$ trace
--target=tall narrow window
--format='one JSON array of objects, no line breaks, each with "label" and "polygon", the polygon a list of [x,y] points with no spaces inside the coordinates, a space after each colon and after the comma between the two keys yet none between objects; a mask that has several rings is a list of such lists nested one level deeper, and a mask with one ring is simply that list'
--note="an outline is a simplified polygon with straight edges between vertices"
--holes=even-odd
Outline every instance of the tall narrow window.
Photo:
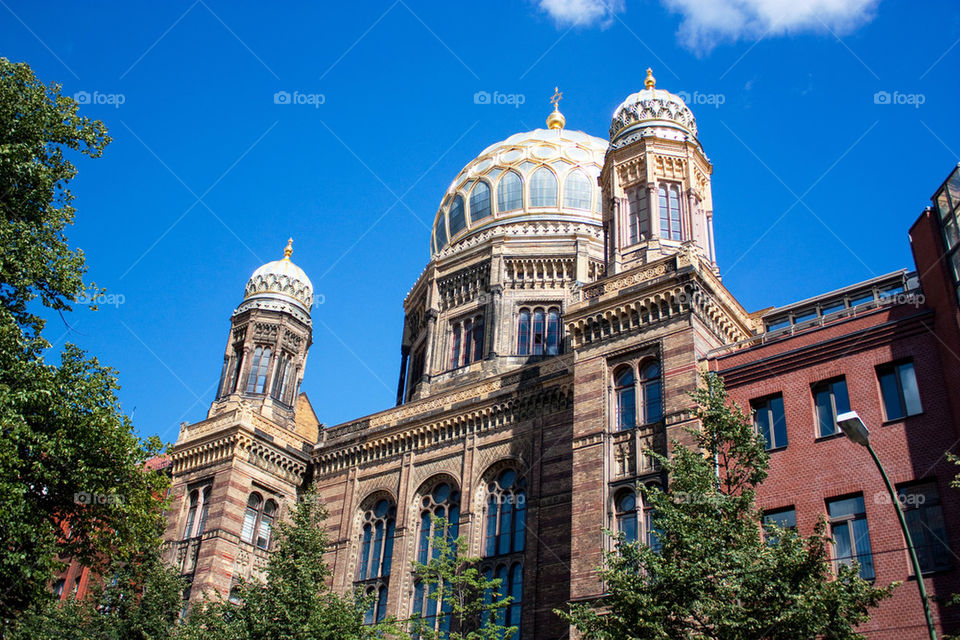
[{"label": "tall narrow window", "polygon": [[886,420],[894,420],[918,414],[922,412],[917,382],[913,363],[911,361],[885,365],[876,369],[883,399]]},{"label": "tall narrow window", "polygon": [[470,219],[474,223],[491,215],[490,189],[486,182],[481,180],[476,183],[471,193],[469,202],[470,210]]},{"label": "tall narrow window", "polygon": [[557,204],[557,198],[558,186],[557,179],[553,172],[543,166],[534,172],[531,178],[530,189],[530,207],[555,207]]},{"label": "tall narrow window", "polygon": [[289,405],[288,393],[287,395],[292,367],[292,359],[289,354],[282,352],[279,357],[274,379],[272,385],[272,390],[271,394],[273,398]]},{"label": "tall narrow window", "polygon": [[477,316],[473,319],[472,340],[472,362],[480,361],[483,357],[484,327],[484,317],[482,314]]},{"label": "tall narrow window", "polygon": [[544,347],[545,313],[543,308],[536,308],[533,312],[532,339],[532,353],[535,355],[542,355],[544,352]]},{"label": "tall narrow window", "polygon": [[647,192],[645,187],[640,186],[632,189],[628,192],[628,244],[633,245],[646,239],[649,233],[649,215],[647,197]]},{"label": "tall narrow window", "polygon": [[466,226],[463,198],[458,194],[453,200],[449,209],[449,231],[451,239],[454,236]]},{"label": "tall narrow window", "polygon": [[447,236],[445,218],[444,212],[441,210],[437,218],[435,225],[434,236],[437,252],[447,245]]},{"label": "tall narrow window", "polygon": [[484,556],[491,557],[524,551],[525,545],[526,515],[526,479],[518,476],[514,469],[503,470],[488,486],[488,493],[485,534]]},{"label": "tall narrow window", "polygon": [[205,531],[205,527],[209,510],[211,488],[208,486],[201,491],[199,496],[200,498],[199,521],[196,528],[195,536],[199,536]]},{"label": "tall narrow window", "polygon": [[277,503],[273,500],[264,501],[260,493],[254,492],[249,496],[241,531],[241,540],[264,549],[269,548],[273,525],[278,509]]},{"label": "tall narrow window", "polygon": [[665,239],[678,241],[681,239],[680,226],[680,191],[679,186],[674,184],[666,185],[661,184],[658,188],[658,198],[660,222],[660,229],[661,237]]},{"label": "tall narrow window", "polygon": [[456,321],[451,326],[452,331],[450,365],[450,370],[465,366],[482,359],[484,354],[484,317],[482,313],[475,316]]},{"label": "tall narrow window", "polygon": [[498,211],[502,213],[523,208],[523,188],[520,176],[514,172],[510,171],[504,174],[501,178],[498,185]]},{"label": "tall narrow window", "polygon": [[367,584],[365,592],[371,601],[365,617],[365,624],[372,624],[382,620],[386,613],[386,599],[394,544],[396,509],[392,501],[385,499],[379,499],[363,514],[363,521],[359,569],[356,582]]},{"label": "tall narrow window", "polygon": [[663,417],[661,369],[658,361],[654,360],[641,366],[641,388],[643,393],[644,411],[644,424],[659,422]]},{"label": "tall narrow window", "polygon": [[590,210],[591,201],[593,193],[591,182],[589,178],[581,171],[577,170],[570,173],[565,180],[564,185],[564,207],[586,210]]},{"label": "tall narrow window", "polygon": [[862,579],[872,580],[875,576],[863,495],[858,495],[853,497],[830,500],[827,505],[832,537],[834,541],[834,560],[837,567],[841,564],[852,565],[855,561],[859,563],[859,574]]},{"label": "tall narrow window", "polygon": [[[421,500],[421,519],[420,534],[417,559],[420,563],[425,564],[438,553],[433,544],[436,537],[441,536],[452,541],[458,536],[460,505],[460,495],[448,482],[438,482],[429,493],[425,494]],[[440,531],[436,529],[433,516],[447,520],[447,527],[445,531]]]},{"label": "tall narrow window", "polygon": [[260,518],[257,536],[257,546],[263,549],[267,549],[270,543],[273,523],[276,515],[277,507],[276,503],[271,500],[267,500],[264,505]]},{"label": "tall narrow window", "polygon": [[458,322],[453,324],[453,337],[450,368],[454,369],[460,366],[461,359],[462,325]]},{"label": "tall narrow window", "polygon": [[898,495],[916,551],[922,573],[942,571],[952,567],[951,557],[952,553],[947,542],[947,534],[936,480],[898,488]]},{"label": "tall narrow window", "polygon": [[521,309],[518,318],[518,344],[517,351],[518,355],[530,355],[530,336],[531,314],[530,309]]},{"label": "tall narrow window", "polygon": [[764,437],[765,445],[768,450],[787,446],[787,437],[783,399],[782,394],[778,394],[770,397],[755,400],[751,402],[754,415],[754,422],[758,432]]},{"label": "tall narrow window", "polygon": [[243,351],[241,347],[235,347],[235,353],[231,360],[232,364],[232,368],[229,381],[225,393],[227,395],[236,391],[241,379],[241,370],[243,363]]},{"label": "tall narrow window", "polygon": [[198,508],[199,506],[199,490],[195,490],[190,492],[189,498],[190,502],[187,516],[187,520],[183,536],[184,540],[193,536],[194,526]]},{"label": "tall narrow window", "polygon": [[271,349],[268,347],[256,347],[248,378],[246,393],[263,393],[269,368],[271,355]]},{"label": "tall narrow window", "polygon": [[557,355],[559,352],[560,338],[560,318],[559,309],[555,308],[550,308],[547,313],[546,346],[545,351],[547,355]]},{"label": "tall narrow window", "polygon": [[627,430],[636,427],[636,393],[634,372],[632,367],[624,366],[614,374],[617,422],[617,430]]},{"label": "tall narrow window", "polygon": [[625,543],[637,542],[638,538],[638,523],[637,502],[635,492],[631,489],[627,489],[620,492],[615,500],[616,514],[616,529],[618,533],[623,533]]},{"label": "tall narrow window", "polygon": [[245,542],[253,544],[254,534],[256,530],[256,525],[262,503],[262,497],[257,493],[252,493],[249,497],[244,517],[241,534],[241,539]]},{"label": "tall narrow window", "polygon": [[844,378],[837,379],[820,382],[813,386],[813,392],[818,433],[818,437],[825,437],[839,433],[839,426],[836,421],[838,415],[850,410],[846,384]]}]

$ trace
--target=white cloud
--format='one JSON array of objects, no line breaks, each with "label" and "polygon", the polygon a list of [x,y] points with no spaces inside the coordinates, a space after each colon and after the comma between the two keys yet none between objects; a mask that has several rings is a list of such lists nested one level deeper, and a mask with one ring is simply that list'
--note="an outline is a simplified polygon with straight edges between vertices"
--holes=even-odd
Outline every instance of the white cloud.
[{"label": "white cloud", "polygon": [[708,51],[721,42],[731,42],[744,38],[755,38],[807,32],[832,32],[842,35],[871,20],[879,0],[660,0],[668,9],[684,16],[677,34],[683,45],[698,52]]},{"label": "white cloud", "polygon": [[545,12],[560,26],[608,26],[612,20],[615,13],[623,10],[623,0],[538,0],[539,9]]}]

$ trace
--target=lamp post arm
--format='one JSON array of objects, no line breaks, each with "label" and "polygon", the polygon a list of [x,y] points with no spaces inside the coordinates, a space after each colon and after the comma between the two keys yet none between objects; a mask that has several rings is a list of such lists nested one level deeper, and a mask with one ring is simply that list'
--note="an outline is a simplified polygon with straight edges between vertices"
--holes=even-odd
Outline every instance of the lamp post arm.
[{"label": "lamp post arm", "polygon": [[865,445],[877,467],[884,481],[897,515],[906,543],[909,553],[920,596],[923,604],[930,640],[936,640],[937,638],[923,577],[916,552],[900,503],[898,496],[878,457],[868,441]]}]

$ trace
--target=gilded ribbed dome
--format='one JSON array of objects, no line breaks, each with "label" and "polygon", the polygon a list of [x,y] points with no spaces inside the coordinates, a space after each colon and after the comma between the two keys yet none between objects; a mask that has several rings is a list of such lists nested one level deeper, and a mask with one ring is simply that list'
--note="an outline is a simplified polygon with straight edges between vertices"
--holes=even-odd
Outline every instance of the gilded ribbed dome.
[{"label": "gilded ribbed dome", "polygon": [[656,88],[651,69],[648,69],[645,84],[645,89],[632,94],[626,98],[614,112],[609,133],[611,144],[615,144],[620,139],[637,130],[651,127],[674,131],[680,134],[688,134],[694,138],[698,135],[696,121],[691,111],[681,97],[665,90]]},{"label": "gilded ribbed dome", "polygon": [[237,313],[250,308],[260,308],[291,312],[298,316],[302,316],[301,312],[305,312],[308,319],[313,302],[313,285],[303,270],[291,261],[292,238],[286,248],[282,259],[266,263],[255,270],[247,282],[244,293],[244,300],[238,308]]},{"label": "gilded ribbed dome", "polygon": [[521,233],[522,223],[553,225],[557,223],[582,223],[597,227],[601,226],[600,205],[600,192],[597,182],[608,145],[606,141],[579,131],[563,129],[555,117],[555,128],[535,130],[516,134],[487,148],[463,168],[451,184],[443,198],[434,220],[430,256],[435,257],[447,247],[453,247],[466,238],[496,227],[509,227]]}]

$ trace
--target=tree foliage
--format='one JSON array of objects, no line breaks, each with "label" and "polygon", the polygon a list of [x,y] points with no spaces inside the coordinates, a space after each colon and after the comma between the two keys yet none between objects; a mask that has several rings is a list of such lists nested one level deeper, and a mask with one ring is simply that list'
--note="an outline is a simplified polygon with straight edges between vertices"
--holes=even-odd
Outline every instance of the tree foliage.
[{"label": "tree foliage", "polygon": [[489,578],[480,566],[481,558],[467,556],[468,543],[464,535],[449,541],[449,525],[444,518],[433,516],[433,529],[437,532],[432,542],[433,556],[426,564],[414,562],[414,573],[424,590],[435,603],[434,608],[438,615],[449,617],[449,631],[434,629],[430,619],[422,615],[413,617],[409,623],[414,636],[427,640],[504,640],[515,636],[518,627],[503,625],[505,611],[512,599],[505,595],[501,579]]},{"label": "tree foliage", "polygon": [[158,503],[168,484],[163,474],[144,470],[144,462],[162,450],[158,439],[140,440],[118,406],[116,372],[68,344],[62,351],[59,365],[46,362],[45,355],[50,345],[41,335],[44,324],[37,312],[37,303],[58,312],[69,310],[73,300],[85,293],[83,252],[69,248],[64,229],[73,222],[72,196],[67,185],[77,172],[67,155],[99,156],[109,140],[103,123],[79,116],[77,104],[55,85],[44,86],[27,65],[0,58],[0,209],[5,221],[0,227],[0,496],[0,629],[10,629],[29,607],[35,612],[44,606],[46,587],[59,563],[58,557],[74,557],[94,568],[102,568],[109,555],[125,557],[153,541],[162,517]]},{"label": "tree foliage", "polygon": [[600,574],[606,586],[606,595],[594,606],[578,604],[561,614],[587,638],[604,640],[674,638],[738,640],[755,639],[861,638],[855,627],[867,620],[869,610],[890,594],[895,585],[877,588],[859,577],[856,567],[843,566],[833,575],[822,518],[813,535],[804,537],[789,529],[769,528],[764,537],[761,516],[754,503],[757,488],[767,476],[768,458],[762,439],[739,408],[730,406],[721,379],[710,373],[694,396],[701,428],[689,432],[696,438],[697,448],[688,448],[675,441],[671,458],[655,454],[671,480],[667,490],[638,486],[647,505],[654,510],[657,549],[619,537],[615,551],[606,554]]},{"label": "tree foliage", "polygon": [[301,496],[289,522],[279,522],[277,543],[269,559],[266,581],[240,581],[233,591],[234,604],[214,594],[205,602],[195,605],[187,623],[178,637],[188,640],[357,640],[386,636],[387,628],[363,626],[365,603],[352,595],[342,596],[332,592],[327,583],[330,571],[324,560],[328,542],[324,526],[325,510],[312,489]]}]

